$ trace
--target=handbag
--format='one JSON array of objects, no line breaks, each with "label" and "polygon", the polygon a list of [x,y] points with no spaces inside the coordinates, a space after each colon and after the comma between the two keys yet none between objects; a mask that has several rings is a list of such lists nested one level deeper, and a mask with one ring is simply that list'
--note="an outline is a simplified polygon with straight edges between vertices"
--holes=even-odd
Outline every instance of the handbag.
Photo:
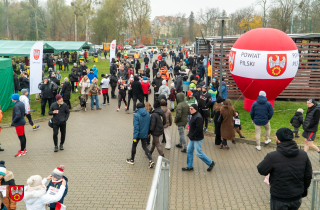
[{"label": "handbag", "polygon": [[52,128],[53,128],[53,125],[52,118],[51,118],[48,123],[48,126]]}]

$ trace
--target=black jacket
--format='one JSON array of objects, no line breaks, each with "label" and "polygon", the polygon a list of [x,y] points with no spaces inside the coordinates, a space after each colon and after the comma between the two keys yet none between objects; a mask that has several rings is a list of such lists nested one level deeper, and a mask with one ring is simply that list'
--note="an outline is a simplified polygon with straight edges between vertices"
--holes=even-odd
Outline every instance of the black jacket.
[{"label": "black jacket", "polygon": [[194,90],[193,91],[193,95],[196,99],[198,103],[200,99],[200,97],[201,91],[199,91],[196,89]]},{"label": "black jacket", "polygon": [[203,119],[200,113],[197,110],[197,112],[193,114],[191,120],[189,122],[189,131],[188,136],[190,140],[195,141],[203,140],[204,139],[203,128]]},{"label": "black jacket", "polygon": [[81,65],[80,64],[79,73],[82,77],[83,76],[87,75],[87,71],[85,71],[89,68],[85,65],[83,66]]},{"label": "black jacket", "polygon": [[136,71],[140,70],[141,69],[141,65],[140,62],[137,62],[135,67]]},{"label": "black jacket", "polygon": [[268,153],[262,162],[261,161],[257,167],[260,174],[264,176],[270,174],[269,183],[270,181],[270,189],[271,197],[277,200],[284,201],[294,201],[299,199],[304,196],[306,196],[306,192],[311,182],[312,176],[312,167],[309,159],[306,152],[299,149],[295,141],[285,141],[278,144],[276,151]]},{"label": "black jacket", "polygon": [[143,91],[141,83],[140,84],[139,79],[136,75],[134,78],[134,81],[131,83],[132,93],[133,96],[139,96],[143,95]]},{"label": "black jacket", "polygon": [[318,127],[320,115],[320,111],[319,104],[315,104],[314,106],[308,109],[306,115],[305,119],[303,123],[303,130],[309,132],[314,132],[318,131]]},{"label": "black jacket", "polygon": [[45,85],[42,81],[38,86],[38,87],[41,91],[41,98],[46,99],[55,97],[54,96],[53,91],[57,91],[58,87],[55,83],[49,80],[48,81],[47,85],[46,83]]},{"label": "black jacket", "polygon": [[179,75],[174,82],[174,85],[177,93],[179,93],[183,91],[183,77],[180,75]]},{"label": "black jacket", "polygon": [[62,87],[61,93],[63,94],[63,100],[70,100],[71,90],[71,86],[70,82],[67,81],[67,83],[66,81]]},{"label": "black jacket", "polygon": [[19,90],[20,91],[21,90],[19,82],[18,76],[15,74],[13,78],[14,80],[14,88],[15,90]]},{"label": "black jacket", "polygon": [[70,82],[78,82],[79,80],[79,75],[78,71],[74,72],[73,70],[69,75]]},{"label": "black jacket", "polygon": [[206,93],[201,92],[200,95],[200,97],[198,101],[198,105],[199,109],[208,109],[211,103],[211,97],[210,92],[209,94],[206,90]]},{"label": "black jacket", "polygon": [[190,83],[193,79],[194,80],[198,81],[198,78],[196,76],[196,70],[192,70],[192,75],[190,77]]},{"label": "black jacket", "polygon": [[[162,84],[163,79],[160,77],[159,79],[157,76],[153,79],[152,84],[152,85],[154,88],[154,92],[157,93],[158,92],[160,87]],[[155,88],[154,86],[155,86],[156,86]]]},{"label": "black jacket", "polygon": [[60,81],[55,77],[50,77],[50,81],[54,82],[57,86],[60,86]]},{"label": "black jacket", "polygon": [[128,87],[123,84],[119,83],[118,88],[120,96],[121,94],[124,98],[125,97],[127,89],[127,88]]},{"label": "black jacket", "polygon": [[180,70],[181,72],[181,67],[178,65],[177,64],[174,68],[174,75],[178,75],[179,73]]},{"label": "black jacket", "polygon": [[110,83],[111,87],[116,87],[117,85],[117,80],[118,82],[117,78],[113,75],[111,75],[110,79]]},{"label": "black jacket", "polygon": [[[166,117],[164,112],[161,108],[157,108],[152,112],[151,117],[149,131],[150,134],[151,132],[151,135],[158,136],[162,135],[164,131],[164,126],[166,123]],[[162,116],[162,121],[161,119]]]},{"label": "black jacket", "polygon": [[145,65],[149,63],[149,58],[147,57],[144,58]]},{"label": "black jacket", "polygon": [[302,125],[300,124],[303,124],[303,116],[301,112],[296,112],[294,116],[291,118],[290,123],[291,123],[293,127],[298,128]]},{"label": "black jacket", "polygon": [[21,89],[28,88],[29,88],[29,79],[28,79],[25,77],[19,77],[20,87]]},{"label": "black jacket", "polygon": [[48,66],[53,66],[53,64],[54,58],[50,57],[48,59]]},{"label": "black jacket", "polygon": [[[65,124],[69,117],[70,112],[67,104],[65,103],[59,106],[57,102],[54,102],[50,107],[49,111],[49,115],[53,115],[52,122],[53,124],[57,125],[61,125]],[[58,110],[60,111],[56,114],[53,113],[54,110]]]},{"label": "black jacket", "polygon": [[154,61],[152,68],[153,72],[153,76],[155,76],[159,69],[159,63],[156,64]]},{"label": "black jacket", "polygon": [[26,123],[25,118],[24,120],[25,111],[25,107],[23,102],[19,101],[17,101],[14,105],[12,112],[12,122],[11,126],[16,126],[14,127],[25,125]]},{"label": "black jacket", "polygon": [[113,63],[110,68],[110,73],[113,74],[113,73],[116,74],[117,72],[117,68],[116,64]]}]

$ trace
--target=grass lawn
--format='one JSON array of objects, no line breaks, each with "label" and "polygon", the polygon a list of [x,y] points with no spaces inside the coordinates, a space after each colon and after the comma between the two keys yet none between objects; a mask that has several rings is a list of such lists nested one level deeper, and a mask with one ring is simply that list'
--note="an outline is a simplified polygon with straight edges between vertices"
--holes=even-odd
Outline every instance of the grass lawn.
[{"label": "grass lawn", "polygon": [[[103,74],[109,74],[110,70],[110,63],[109,59],[99,59],[99,62],[95,63],[93,61],[93,57],[89,55],[89,62],[87,63],[86,64],[88,68],[92,68],[95,64],[99,72],[98,73],[99,80],[98,84],[100,84],[101,79],[100,75]],[[35,94],[34,94],[30,96],[30,103],[31,109],[35,109],[36,111],[31,114],[32,115],[32,119],[37,119],[41,118],[41,102],[35,100]],[[13,109],[8,109],[7,111],[3,113],[3,118],[0,124],[11,124],[12,110]],[[78,105],[79,101],[78,97],[79,95],[79,91],[78,93],[72,94],[70,100],[72,108]],[[68,77],[69,73],[63,73],[63,71],[61,72],[62,78],[61,82],[65,80],[63,78]],[[49,108],[47,104],[46,109],[46,113],[45,117],[47,117]],[[73,64],[70,63],[69,67],[69,71],[71,71],[72,67]],[[46,71],[45,73],[46,77],[48,74]],[[80,88],[78,88],[79,90],[80,92]],[[19,94],[21,95],[20,91]]]}]

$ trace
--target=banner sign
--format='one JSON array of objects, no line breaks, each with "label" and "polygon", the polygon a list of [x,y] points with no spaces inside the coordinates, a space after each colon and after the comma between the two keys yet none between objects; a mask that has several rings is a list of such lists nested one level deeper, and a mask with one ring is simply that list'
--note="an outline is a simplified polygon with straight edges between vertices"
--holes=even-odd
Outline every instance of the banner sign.
[{"label": "banner sign", "polygon": [[116,40],[113,40],[110,46],[110,64],[111,66],[111,62],[114,57],[115,59],[116,47]]},{"label": "banner sign", "polygon": [[43,52],[43,41],[39,41],[35,43],[31,49],[30,54],[30,94],[32,94],[41,93],[41,92],[38,88],[39,83],[43,82],[42,81],[42,72]]}]

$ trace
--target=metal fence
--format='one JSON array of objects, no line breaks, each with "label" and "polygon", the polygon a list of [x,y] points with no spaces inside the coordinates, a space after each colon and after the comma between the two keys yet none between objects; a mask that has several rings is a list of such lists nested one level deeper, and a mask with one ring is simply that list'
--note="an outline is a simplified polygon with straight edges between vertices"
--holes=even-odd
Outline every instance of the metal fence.
[{"label": "metal fence", "polygon": [[146,210],[168,210],[169,202],[169,187],[170,165],[170,161],[167,159],[161,156],[159,156],[157,162],[150,192],[146,208]]},{"label": "metal fence", "polygon": [[316,177],[318,176],[316,175],[320,175],[320,171],[315,171],[313,172],[312,187],[311,204],[311,210],[319,210],[320,208],[320,179]]}]

